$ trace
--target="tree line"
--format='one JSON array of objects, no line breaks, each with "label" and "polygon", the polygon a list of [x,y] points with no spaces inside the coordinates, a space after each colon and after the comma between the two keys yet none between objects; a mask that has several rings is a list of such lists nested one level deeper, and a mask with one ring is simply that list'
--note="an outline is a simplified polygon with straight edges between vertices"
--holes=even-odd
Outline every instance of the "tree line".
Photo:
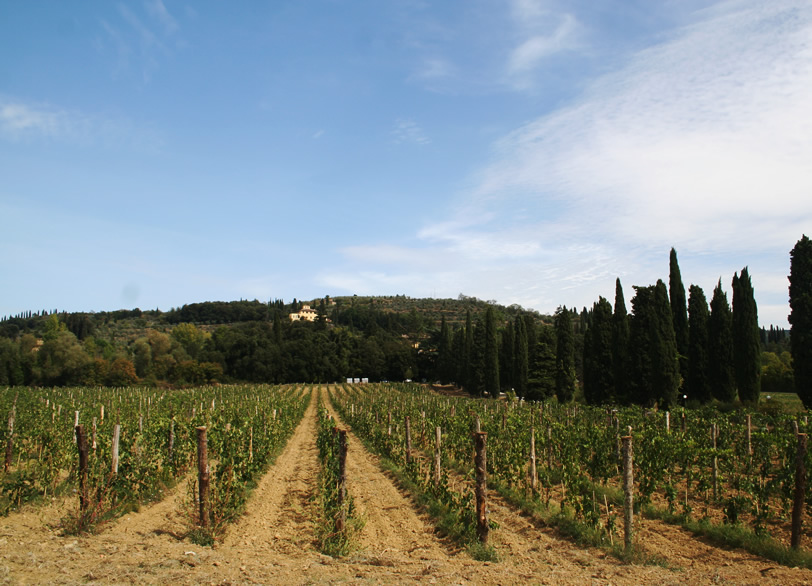
[{"label": "tree line", "polygon": [[733,275],[730,302],[719,280],[709,300],[697,284],[684,288],[675,249],[671,249],[668,281],[635,288],[628,312],[620,279],[616,280],[614,305],[602,296],[589,308],[579,311],[562,305],[552,317],[461,295],[458,300],[412,300],[402,296],[383,298],[322,298],[309,303],[317,312],[316,322],[292,322],[287,315],[302,308],[302,302],[275,300],[194,303],[165,312],[134,309],[100,313],[28,312],[0,320],[0,385],[123,385],[127,384],[178,385],[240,381],[277,383],[342,381],[345,377],[367,377],[372,381],[413,379],[457,385],[472,395],[495,395],[504,390],[532,401],[554,397],[565,403],[577,396],[588,402],[671,406],[681,403],[703,404],[711,401],[757,403],[760,392],[787,392],[797,388],[802,399],[809,396],[812,292],[810,241],[805,235],[791,252],[790,298],[792,331],[759,328],[755,298],[748,267]]}]

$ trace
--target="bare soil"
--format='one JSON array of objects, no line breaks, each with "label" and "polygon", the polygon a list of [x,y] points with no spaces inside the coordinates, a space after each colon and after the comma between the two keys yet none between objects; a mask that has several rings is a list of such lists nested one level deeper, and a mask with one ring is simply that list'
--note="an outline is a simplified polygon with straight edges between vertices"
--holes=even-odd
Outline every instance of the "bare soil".
[{"label": "bare soil", "polygon": [[811,571],[787,568],[746,553],[715,548],[673,526],[654,521],[642,521],[636,538],[646,551],[662,558],[667,567],[627,565],[600,550],[581,549],[549,528],[540,527],[491,494],[490,514],[500,527],[490,534],[502,561],[479,563],[435,532],[432,524],[379,468],[377,458],[365,450],[357,438],[349,432],[348,489],[366,523],[359,538],[358,550],[346,558],[334,559],[317,552],[314,535],[318,460],[316,446],[316,396],[283,452],[252,494],[246,514],[230,528],[223,542],[211,548],[194,545],[186,537],[189,527],[183,512],[186,488],[185,482],[159,502],[109,524],[94,535],[75,537],[61,535],[60,520],[75,507],[73,500],[56,500],[45,506],[27,508],[0,520],[0,583],[13,584],[323,584],[362,584],[427,582],[445,584],[812,584]]}]

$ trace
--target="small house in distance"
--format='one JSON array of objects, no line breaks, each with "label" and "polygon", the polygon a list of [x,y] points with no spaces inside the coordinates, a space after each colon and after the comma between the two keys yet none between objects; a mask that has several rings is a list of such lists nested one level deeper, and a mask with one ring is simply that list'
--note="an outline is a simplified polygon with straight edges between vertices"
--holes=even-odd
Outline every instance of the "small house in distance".
[{"label": "small house in distance", "polygon": [[302,320],[306,321],[315,322],[317,318],[317,311],[313,309],[308,305],[304,304],[298,312],[289,314],[290,321],[298,321]]}]

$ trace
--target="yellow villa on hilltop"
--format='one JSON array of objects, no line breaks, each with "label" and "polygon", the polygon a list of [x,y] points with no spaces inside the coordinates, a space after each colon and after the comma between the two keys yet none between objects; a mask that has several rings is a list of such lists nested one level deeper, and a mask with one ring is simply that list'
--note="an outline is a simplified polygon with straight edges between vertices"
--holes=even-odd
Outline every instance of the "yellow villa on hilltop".
[{"label": "yellow villa on hilltop", "polygon": [[306,321],[315,322],[317,318],[317,312],[308,305],[304,304],[299,312],[289,314],[290,321],[298,321],[302,320]]}]

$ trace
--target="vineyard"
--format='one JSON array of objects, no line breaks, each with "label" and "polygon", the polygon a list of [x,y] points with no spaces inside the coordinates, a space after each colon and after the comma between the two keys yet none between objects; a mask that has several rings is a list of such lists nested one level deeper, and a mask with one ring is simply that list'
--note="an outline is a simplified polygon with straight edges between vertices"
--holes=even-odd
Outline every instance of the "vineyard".
[{"label": "vineyard", "polygon": [[[799,509],[796,471],[810,468],[809,453],[798,452],[809,423],[804,417],[695,410],[667,412],[449,397],[412,383],[314,386],[214,386],[175,391],[135,388],[0,388],[0,414],[8,418],[0,430],[6,460],[0,481],[0,580],[7,582],[216,582],[302,583],[344,581],[415,581],[428,578],[441,583],[713,583],[802,583],[812,581],[812,557],[805,550],[812,535],[806,523],[795,534],[801,545],[793,547],[793,519],[812,506],[808,490]],[[628,443],[633,483],[624,494],[623,444]]]}]

